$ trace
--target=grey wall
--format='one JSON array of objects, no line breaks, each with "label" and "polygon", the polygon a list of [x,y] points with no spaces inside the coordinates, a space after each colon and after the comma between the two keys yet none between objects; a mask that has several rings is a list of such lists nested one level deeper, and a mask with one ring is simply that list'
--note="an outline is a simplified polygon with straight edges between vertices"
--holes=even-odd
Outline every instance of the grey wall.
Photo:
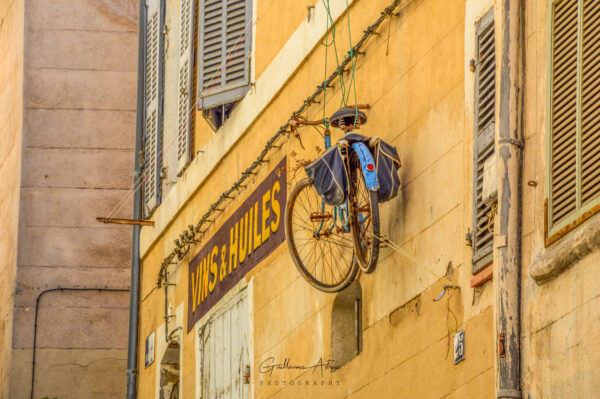
[{"label": "grey wall", "polygon": [[[126,226],[102,225],[94,219],[98,216],[108,216],[116,204],[128,194],[132,184],[135,125],[137,43],[137,0],[26,0],[25,10],[24,114],[17,278],[15,302],[10,399],[29,398],[35,305],[37,296],[45,289],[60,287],[96,287],[129,288],[129,278],[131,228]],[[84,398],[109,398],[124,396],[128,318],[128,293],[71,292],[67,293],[53,292],[44,296],[40,304],[35,397]],[[127,198],[117,217],[131,217],[131,199]]]}]

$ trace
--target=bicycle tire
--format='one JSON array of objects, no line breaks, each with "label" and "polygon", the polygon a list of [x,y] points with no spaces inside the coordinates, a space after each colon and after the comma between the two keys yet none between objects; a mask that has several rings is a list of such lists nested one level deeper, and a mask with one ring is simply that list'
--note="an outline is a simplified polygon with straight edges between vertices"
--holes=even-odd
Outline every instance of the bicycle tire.
[{"label": "bicycle tire", "polygon": [[[355,151],[350,151],[349,160],[350,178],[351,182],[350,187],[350,211],[352,216],[350,224],[355,251],[355,255],[357,259],[360,270],[367,274],[374,272],[378,261],[380,241],[380,225],[379,210],[377,192],[368,190],[364,181],[361,164]],[[368,212],[361,211],[361,209],[366,210],[365,206],[368,206],[369,219],[366,219],[363,214]],[[364,220],[370,220],[369,227],[365,229],[363,224]]]},{"label": "bicycle tire", "polygon": [[[354,281],[358,271],[358,263],[354,254],[354,249],[350,246],[352,242],[351,238],[348,238],[348,248],[344,250],[337,249],[339,251],[349,251],[351,260],[346,272],[341,272],[337,280],[330,283],[323,281],[315,276],[316,265],[312,273],[307,262],[302,260],[296,242],[299,238],[295,237],[294,226],[294,213],[297,201],[301,194],[311,188],[314,190],[311,179],[306,178],[299,181],[292,189],[286,205],[285,226],[286,239],[289,251],[294,263],[300,274],[311,286],[321,291],[329,293],[334,293],[342,290]],[[315,255],[315,262],[318,262],[317,255]],[[315,209],[318,213],[321,209]],[[295,212],[300,213],[300,209]],[[318,241],[318,237],[314,240]]]}]

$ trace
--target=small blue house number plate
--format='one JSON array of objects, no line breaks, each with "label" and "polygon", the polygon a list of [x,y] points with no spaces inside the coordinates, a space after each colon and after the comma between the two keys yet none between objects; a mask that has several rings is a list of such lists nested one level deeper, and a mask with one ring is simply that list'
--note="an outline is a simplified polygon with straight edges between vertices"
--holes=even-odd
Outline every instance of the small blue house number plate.
[{"label": "small blue house number plate", "polygon": [[457,364],[465,359],[465,331],[461,330],[454,335],[454,364]]}]

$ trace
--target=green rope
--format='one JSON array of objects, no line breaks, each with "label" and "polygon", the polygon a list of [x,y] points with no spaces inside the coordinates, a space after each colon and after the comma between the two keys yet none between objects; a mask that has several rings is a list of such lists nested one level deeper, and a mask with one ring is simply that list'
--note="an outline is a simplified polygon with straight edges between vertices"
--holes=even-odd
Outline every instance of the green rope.
[{"label": "green rope", "polygon": [[346,0],[346,10],[348,26],[349,44],[350,49],[349,54],[351,59],[352,69],[352,73],[348,88],[348,98],[345,102],[346,106],[350,96],[350,87],[353,86],[354,90],[355,102],[355,116],[353,128],[354,130],[356,127],[356,123],[358,119],[358,110],[356,106],[358,104],[357,99],[357,95],[355,75],[356,63],[355,55],[352,44],[351,31],[351,27],[349,11],[349,7],[348,0]]},{"label": "green rope", "polygon": [[327,81],[327,63],[328,47],[332,45],[334,41],[332,38],[332,42],[328,44],[329,32],[329,20],[327,17],[326,22],[326,30],[325,43],[321,44],[325,46],[325,66],[324,70],[323,91],[323,120],[326,130],[329,124],[325,112],[326,97]]},{"label": "green rope", "polygon": [[[352,46],[351,27],[349,11],[349,5],[348,0],[346,0],[346,11],[348,26],[349,43],[350,51],[348,52],[351,62],[351,75],[349,80],[345,83],[342,69],[340,65],[337,48],[336,34],[335,27],[335,22],[331,14],[329,0],[321,0],[327,13],[326,22],[326,30],[325,43],[321,43],[325,48],[325,61],[324,74],[327,78],[327,71],[328,49],[332,44],[335,55],[337,68],[336,69],[340,83],[341,95],[340,107],[347,107],[351,94],[351,89],[353,88],[355,100],[355,104],[358,104],[357,97],[357,92],[355,75],[356,67],[356,54]],[[325,123],[326,128],[328,124],[326,117],[326,84],[324,81],[323,92],[323,119]],[[355,119],[353,128],[356,128],[356,123],[358,119],[358,109],[355,109]],[[331,24],[331,41],[329,41],[329,30]]]},{"label": "green rope", "polygon": [[[337,72],[340,83],[342,98],[340,106],[345,106],[346,94],[346,87],[343,76],[342,70],[340,66],[339,58],[338,54],[336,37],[335,22],[331,14],[329,0],[322,0],[325,9],[327,13],[327,35],[329,31],[329,25],[331,25],[332,42],[329,45],[333,44],[335,57],[336,58]],[[325,62],[325,75],[326,73],[327,64]],[[326,45],[326,53],[327,55],[328,49]],[[325,110],[325,100],[323,106]]]}]

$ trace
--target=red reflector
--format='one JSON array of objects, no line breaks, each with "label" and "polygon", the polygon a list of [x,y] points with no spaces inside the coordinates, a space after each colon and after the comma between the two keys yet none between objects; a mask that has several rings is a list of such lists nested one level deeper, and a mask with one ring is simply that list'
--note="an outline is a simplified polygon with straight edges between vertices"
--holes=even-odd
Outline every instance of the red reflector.
[{"label": "red reflector", "polygon": [[367,164],[367,170],[371,171],[374,170],[374,165],[372,164]]}]

